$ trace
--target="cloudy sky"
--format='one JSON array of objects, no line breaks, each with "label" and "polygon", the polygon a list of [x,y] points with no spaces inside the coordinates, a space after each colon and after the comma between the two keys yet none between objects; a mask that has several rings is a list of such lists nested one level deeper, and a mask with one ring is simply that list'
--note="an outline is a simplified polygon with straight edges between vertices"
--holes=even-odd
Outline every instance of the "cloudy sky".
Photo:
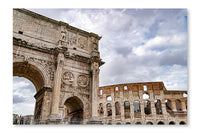
[{"label": "cloudy sky", "polygon": [[[143,82],[163,81],[168,90],[187,90],[187,23],[187,9],[28,9],[30,10],[59,21],[63,21],[73,26],[87,31],[96,33],[102,37],[99,43],[99,48],[102,60],[106,62],[100,69],[100,86],[124,83]],[[30,102],[35,100],[28,100],[29,92],[34,95],[35,90],[31,88],[30,82],[28,82],[23,79],[13,78],[13,84],[14,88],[13,92],[14,98],[14,111],[16,111],[20,108],[26,107],[21,103],[34,107],[34,103],[30,105]],[[19,90],[21,86],[23,88]]]}]

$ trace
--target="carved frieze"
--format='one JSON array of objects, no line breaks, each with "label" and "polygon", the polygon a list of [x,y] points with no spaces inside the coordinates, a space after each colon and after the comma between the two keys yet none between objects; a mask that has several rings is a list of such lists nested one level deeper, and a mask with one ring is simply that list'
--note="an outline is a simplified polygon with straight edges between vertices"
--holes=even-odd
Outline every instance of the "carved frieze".
[{"label": "carved frieze", "polygon": [[79,47],[82,49],[87,49],[88,47],[87,42],[87,38],[85,37],[79,37],[78,39]]},{"label": "carved frieze", "polygon": [[72,73],[67,71],[63,73],[62,77],[62,81],[66,84],[72,84],[74,80],[74,77]]},{"label": "carved frieze", "polygon": [[66,29],[65,27],[61,27],[60,38],[60,39],[58,43],[59,45],[67,47],[67,46],[69,43],[69,33]]},{"label": "carved frieze", "polygon": [[98,46],[95,42],[93,45],[93,49],[94,51],[98,51]]},{"label": "carved frieze", "polygon": [[77,37],[75,33],[69,32],[69,44],[72,46],[76,45],[77,41]]},{"label": "carved frieze", "polygon": [[13,53],[13,59],[14,61],[18,59],[22,59],[22,61],[26,62],[35,63],[33,64],[38,64],[38,65],[43,67],[46,69],[42,69],[46,71],[46,73],[49,77],[52,82],[54,80],[54,76],[55,68],[54,62],[51,62],[46,60],[38,59],[40,58],[31,57],[19,54]]},{"label": "carved frieze", "polygon": [[91,40],[93,48],[91,49],[94,51],[98,51],[98,40],[96,38],[92,37]]},{"label": "carved frieze", "polygon": [[88,76],[84,75],[79,75],[77,80],[77,84],[82,87],[84,87],[88,86],[89,82],[89,80]]}]

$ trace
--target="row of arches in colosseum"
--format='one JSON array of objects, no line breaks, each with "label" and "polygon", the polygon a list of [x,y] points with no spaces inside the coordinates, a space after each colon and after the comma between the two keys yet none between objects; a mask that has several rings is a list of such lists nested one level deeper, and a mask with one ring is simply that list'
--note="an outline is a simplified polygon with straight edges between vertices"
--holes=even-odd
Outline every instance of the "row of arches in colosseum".
[{"label": "row of arches in colosseum", "polygon": [[[120,103],[119,101],[115,102],[115,104],[113,105],[109,102],[109,99],[107,98],[108,103],[106,103],[106,109],[103,108],[105,108],[102,102],[101,104],[100,102],[98,112],[99,112],[99,116],[102,117],[105,115],[110,116],[114,115],[117,117],[121,116],[121,113],[122,107],[123,106],[124,115],[125,119],[128,118],[130,118],[131,110],[131,106],[133,106],[134,117],[136,117],[137,118],[141,116],[141,104],[139,100],[134,100],[132,104],[128,101],[124,101],[124,103]],[[171,113],[174,111],[183,111],[183,109],[181,100],[177,99],[175,101],[175,106],[172,106],[172,104],[173,104],[171,100],[167,99],[164,104],[165,104],[166,111],[169,113]],[[145,115],[149,115],[152,114],[152,103],[150,100],[147,100],[143,101],[143,107],[142,105]],[[163,114],[163,110],[162,103],[160,99],[156,99],[154,102],[154,105],[155,111],[157,115],[161,115]],[[186,99],[185,104],[185,105],[187,105],[187,101]],[[124,104],[122,106],[121,105],[121,104]],[[186,110],[187,108],[187,106],[186,106]],[[115,111],[112,110],[115,109]],[[112,113],[115,112],[115,114]],[[112,107],[113,106],[114,106],[114,108]]]},{"label": "row of arches in colosseum", "polygon": [[[173,121],[166,122],[160,121],[156,122],[148,121],[143,123],[139,121],[138,121],[134,123],[129,122],[125,122],[124,124],[128,125],[130,124],[139,125],[178,125],[176,124],[180,125],[184,125],[187,123],[184,121],[177,122]],[[117,125],[119,125],[123,124],[124,123],[119,122],[114,123]],[[110,122],[108,122],[108,125],[112,125],[112,123]]]}]

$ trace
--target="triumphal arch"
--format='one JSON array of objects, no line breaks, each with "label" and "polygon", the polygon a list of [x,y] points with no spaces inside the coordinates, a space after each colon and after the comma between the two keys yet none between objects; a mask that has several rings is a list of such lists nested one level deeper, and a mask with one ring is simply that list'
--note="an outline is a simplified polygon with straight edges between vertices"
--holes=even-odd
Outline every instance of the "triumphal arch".
[{"label": "triumphal arch", "polygon": [[99,67],[105,63],[100,59],[99,46],[99,40],[102,38],[96,34],[87,32],[60,21],[57,21],[24,9],[13,9],[13,76],[19,76],[24,77],[32,81],[36,89],[35,99],[36,99],[34,115],[34,124],[148,124],[152,125],[163,124],[187,124],[187,91],[168,91],[162,82],[147,82],[122,84],[99,87]]},{"label": "triumphal arch", "polygon": [[89,122],[98,122],[97,101],[99,82],[99,68],[104,62],[101,60],[98,48],[98,44],[101,37],[96,34],[87,32],[69,25],[69,24],[51,19],[40,15],[25,9],[14,9],[13,12],[13,76],[21,76],[26,78],[33,82],[37,92],[34,96],[36,100],[34,115],[34,119],[39,123],[60,123],[64,122],[85,124]]}]

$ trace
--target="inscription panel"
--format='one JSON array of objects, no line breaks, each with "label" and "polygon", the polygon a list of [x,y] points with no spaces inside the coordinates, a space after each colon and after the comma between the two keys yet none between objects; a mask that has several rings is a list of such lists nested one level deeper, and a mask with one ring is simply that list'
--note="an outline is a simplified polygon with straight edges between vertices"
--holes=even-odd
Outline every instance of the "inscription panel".
[{"label": "inscription panel", "polygon": [[16,33],[20,32],[19,31],[23,32],[23,36],[24,35],[34,38],[40,39],[44,41],[55,43],[58,41],[59,34],[58,27],[57,25],[43,20],[39,19],[33,17],[20,12],[18,12],[14,10],[13,25],[13,31]]}]

